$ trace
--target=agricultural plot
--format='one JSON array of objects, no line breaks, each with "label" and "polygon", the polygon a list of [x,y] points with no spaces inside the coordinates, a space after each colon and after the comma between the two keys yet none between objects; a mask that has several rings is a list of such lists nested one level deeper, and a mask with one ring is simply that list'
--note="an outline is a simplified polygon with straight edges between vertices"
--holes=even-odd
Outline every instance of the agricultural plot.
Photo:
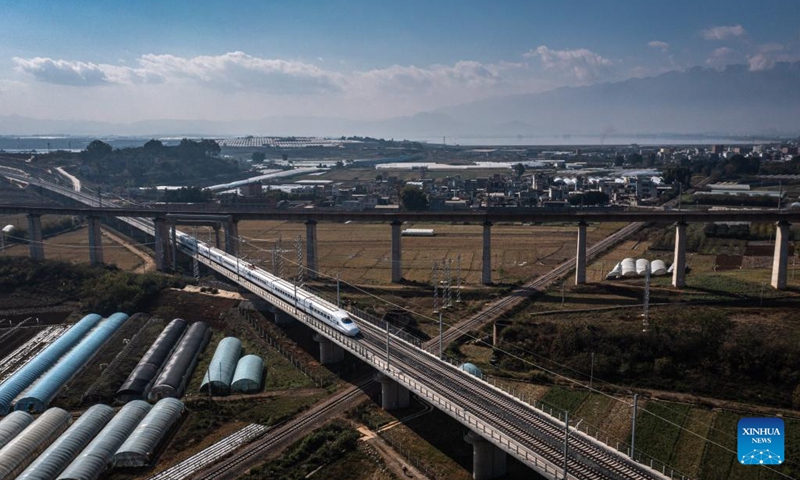
[{"label": "agricultural plot", "polygon": [[[498,283],[513,283],[525,281],[547,272],[560,263],[575,256],[577,228],[571,225],[499,225],[492,226],[492,258],[493,280]],[[391,249],[390,226],[385,224],[346,223],[320,223],[317,226],[318,261],[320,272],[333,278],[338,271],[345,281],[376,284],[387,283],[391,273]],[[403,228],[433,228],[436,237],[402,237],[402,269],[404,278],[411,281],[431,282],[434,262],[452,261],[453,276],[456,276],[459,254],[462,282],[467,285],[479,284],[482,270],[482,225],[422,224],[405,224]],[[301,222],[240,222],[239,232],[243,237],[242,251],[247,259],[271,271],[273,263],[273,249],[280,238],[279,254],[282,258],[284,275],[293,275],[297,268],[297,256],[295,240],[299,235],[302,242],[304,256],[305,226]],[[620,228],[620,224],[593,224],[587,229],[588,241],[590,245]],[[198,237],[206,241],[212,238],[208,229],[197,229]]]},{"label": "agricultural plot", "polygon": [[550,407],[554,407],[553,411],[553,415],[559,414],[563,419],[563,411],[568,411],[573,415],[580,405],[586,400],[589,395],[588,391],[582,390],[572,390],[559,387],[553,387],[542,397],[541,402]]},{"label": "agricultural plot", "polygon": [[[85,226],[43,239],[45,258],[73,263],[89,263],[89,247],[88,230]],[[140,267],[143,263],[142,259],[133,253],[129,249],[112,239],[104,232],[101,238],[103,249],[104,263],[114,265],[123,270],[131,271]],[[2,255],[29,256],[29,246],[25,243],[20,244],[6,244],[6,251]],[[48,216],[43,216],[43,223]],[[23,225],[28,225],[26,220]]]},{"label": "agricultural plot", "polygon": [[689,405],[675,404],[658,401],[649,401],[644,409],[638,413],[636,429],[636,450],[644,455],[645,460],[652,458],[667,465],[673,457],[673,452],[676,447],[681,430],[690,409]]}]

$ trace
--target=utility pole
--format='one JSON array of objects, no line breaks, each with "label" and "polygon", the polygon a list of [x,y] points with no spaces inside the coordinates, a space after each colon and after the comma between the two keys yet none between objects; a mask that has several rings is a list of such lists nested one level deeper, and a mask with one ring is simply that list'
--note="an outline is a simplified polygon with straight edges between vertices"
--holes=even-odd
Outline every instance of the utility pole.
[{"label": "utility pole", "polygon": [[643,332],[648,332],[649,328],[649,311],[650,289],[650,285],[651,267],[649,261],[645,269],[645,287],[643,303]]},{"label": "utility pole", "polygon": [[390,370],[390,336],[389,323],[387,320],[386,325],[386,367],[388,373]]},{"label": "utility pole", "polygon": [[461,254],[459,253],[456,258],[457,270],[457,286],[456,303],[461,303],[461,291],[462,287],[461,278]]},{"label": "utility pole", "polygon": [[438,288],[439,284],[438,267],[438,262],[434,262],[433,269],[433,282],[434,286],[433,299],[433,312],[436,313],[439,311],[439,299]]},{"label": "utility pole", "polygon": [[299,234],[295,240],[296,259],[297,267],[296,278],[298,283],[303,283],[303,270],[304,272],[303,263],[303,245],[302,238]]},{"label": "utility pole", "polygon": [[638,394],[634,394],[633,399],[633,410],[631,432],[631,438],[630,457],[635,460],[635,441],[636,423],[636,419],[638,408]]},{"label": "utility pole", "polygon": [[567,480],[568,476],[568,447],[569,425],[569,411],[565,411],[565,434],[563,452],[564,457],[563,464],[563,476],[564,480]]},{"label": "utility pole", "polygon": [[[195,280],[199,282],[200,278],[200,274],[199,263],[197,259],[198,251],[197,242],[199,242],[197,235],[197,228],[195,225],[194,230],[194,236],[195,244],[194,253],[192,257],[192,261],[193,275]],[[211,245],[210,241],[208,245]]]},{"label": "utility pole", "polygon": [[443,359],[443,317],[442,312],[439,312],[439,356],[440,360]]},{"label": "utility pole", "polygon": [[341,303],[340,286],[340,274],[341,273],[337,272],[337,307],[341,307]]}]

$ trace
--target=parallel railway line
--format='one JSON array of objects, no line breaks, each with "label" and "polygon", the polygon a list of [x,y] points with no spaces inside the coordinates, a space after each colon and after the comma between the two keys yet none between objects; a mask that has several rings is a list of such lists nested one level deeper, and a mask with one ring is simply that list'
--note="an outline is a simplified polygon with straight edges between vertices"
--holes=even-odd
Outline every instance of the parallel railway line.
[{"label": "parallel railway line", "polygon": [[[493,429],[500,429],[553,464],[560,466],[563,461],[564,424],[548,417],[516,399],[500,391],[483,381],[445,363],[439,362],[405,342],[397,340],[392,342],[390,350],[391,359],[390,363],[405,374],[431,385],[435,385],[439,394],[448,396],[451,402],[464,405],[467,416],[476,416],[482,422],[493,422]],[[661,475],[599,444],[582,433],[570,431],[569,470],[579,479],[660,479]],[[385,355],[384,333],[371,324],[363,324],[364,339],[362,343],[377,356]]]},{"label": "parallel railway line", "polygon": [[[551,478],[558,478],[561,472],[557,467],[563,460],[563,453],[558,447],[564,440],[564,424],[479,379],[442,362],[438,358],[392,335],[387,349],[385,331],[367,321],[359,322],[363,335],[359,340],[345,337],[295,309],[294,315],[342,346],[379,369],[383,369],[391,378],[428,400],[432,400],[435,405],[488,440]],[[653,480],[668,478],[659,473],[629,459],[624,455],[579,432],[570,433],[569,468],[574,474],[569,478]],[[195,478],[227,478],[254,461],[263,453],[303,428],[312,428],[318,420],[326,417],[330,410],[358,391],[350,389],[331,402],[326,402],[300,420],[286,424],[247,447],[227,461],[213,467]],[[540,288],[570,270],[572,262],[565,262],[553,271],[526,285],[528,289]],[[269,300],[272,296],[217,264],[213,268]],[[631,224],[591,248],[591,253],[605,248],[622,235],[639,228],[642,224]],[[488,311],[469,319],[466,329],[462,326],[453,334],[455,338],[490,316]],[[137,218],[124,218],[127,222],[150,233],[154,230],[151,222]],[[495,312],[521,300],[528,295],[516,295],[493,304]],[[70,191],[68,196],[90,204],[85,195]]]},{"label": "parallel railway line", "polygon": [[322,421],[327,419],[332,412],[347,405],[362,394],[362,390],[368,388],[374,381],[370,379],[347,389],[295,419],[272,429],[263,436],[243,449],[234,456],[230,457],[208,469],[197,474],[194,478],[205,480],[231,478],[243,469],[258,462],[259,457],[264,456],[279,445],[296,437],[299,433],[319,425]]},{"label": "parallel railway line", "polygon": [[[508,295],[492,303],[488,308],[461,322],[457,323],[444,332],[442,340],[443,349],[470,331],[479,328],[483,325],[497,319],[509,310],[531,296],[537,291],[542,289],[564,276],[574,269],[575,259],[573,258],[560,264],[549,272],[515,289]],[[596,243],[587,249],[587,261],[629,235],[641,228],[645,224],[637,222],[628,225]],[[423,348],[429,352],[433,352],[438,349],[439,341],[438,337],[424,343]]]}]

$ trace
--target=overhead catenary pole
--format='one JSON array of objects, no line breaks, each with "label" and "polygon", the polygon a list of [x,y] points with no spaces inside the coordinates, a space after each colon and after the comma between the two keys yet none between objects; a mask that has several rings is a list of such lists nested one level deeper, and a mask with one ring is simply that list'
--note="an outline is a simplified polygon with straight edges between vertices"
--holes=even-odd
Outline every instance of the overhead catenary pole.
[{"label": "overhead catenary pole", "polygon": [[439,285],[438,266],[438,262],[435,261],[433,265],[433,282],[434,286],[433,299],[433,312],[436,313],[439,311],[439,298],[438,289]]},{"label": "overhead catenary pole", "polygon": [[443,360],[443,317],[442,312],[439,312],[439,358]]},{"label": "overhead catenary pole", "polygon": [[336,277],[337,281],[336,285],[337,287],[337,307],[341,307],[341,303],[340,286],[340,274],[338,271]]},{"label": "overhead catenary pole", "polygon": [[387,373],[390,369],[390,336],[389,323],[387,320],[386,325],[386,367]]},{"label": "overhead catenary pole", "polygon": [[636,423],[636,419],[638,407],[638,394],[634,394],[633,399],[633,409],[631,429],[631,438],[630,457],[635,460],[635,443]]},{"label": "overhead catenary pole", "polygon": [[461,254],[459,253],[456,258],[457,268],[457,286],[456,303],[461,303],[461,291],[462,287],[461,270]]},{"label": "overhead catenary pole", "polygon": [[563,476],[564,480],[567,480],[568,476],[568,448],[569,426],[569,411],[565,411],[565,427],[564,440],[563,453],[564,457],[563,462]]},{"label": "overhead catenary pole", "polygon": [[643,332],[648,332],[649,328],[649,314],[650,292],[650,285],[651,269],[649,261],[645,269],[645,287],[643,303]]}]

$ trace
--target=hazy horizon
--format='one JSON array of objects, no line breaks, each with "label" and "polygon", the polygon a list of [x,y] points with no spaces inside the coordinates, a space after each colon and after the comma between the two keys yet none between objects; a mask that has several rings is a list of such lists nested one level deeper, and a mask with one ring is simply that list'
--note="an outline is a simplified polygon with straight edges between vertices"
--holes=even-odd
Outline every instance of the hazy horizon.
[{"label": "hazy horizon", "polygon": [[518,0],[498,4],[486,1],[430,2],[415,0],[383,8],[362,0],[319,2],[165,2],[149,1],[109,4],[81,1],[62,4],[34,0],[6,5],[0,23],[0,115],[60,121],[125,124],[166,120],[230,122],[251,121],[274,117],[322,117],[372,123],[436,111],[491,98],[542,93],[561,87],[594,86],[703,67],[720,70],[730,65],[745,65],[749,72],[771,71],[778,63],[800,61],[800,15],[791,3],[774,0],[759,2],[714,0],[700,3],[678,0],[664,5],[630,1],[612,8],[589,0],[540,4]]}]

